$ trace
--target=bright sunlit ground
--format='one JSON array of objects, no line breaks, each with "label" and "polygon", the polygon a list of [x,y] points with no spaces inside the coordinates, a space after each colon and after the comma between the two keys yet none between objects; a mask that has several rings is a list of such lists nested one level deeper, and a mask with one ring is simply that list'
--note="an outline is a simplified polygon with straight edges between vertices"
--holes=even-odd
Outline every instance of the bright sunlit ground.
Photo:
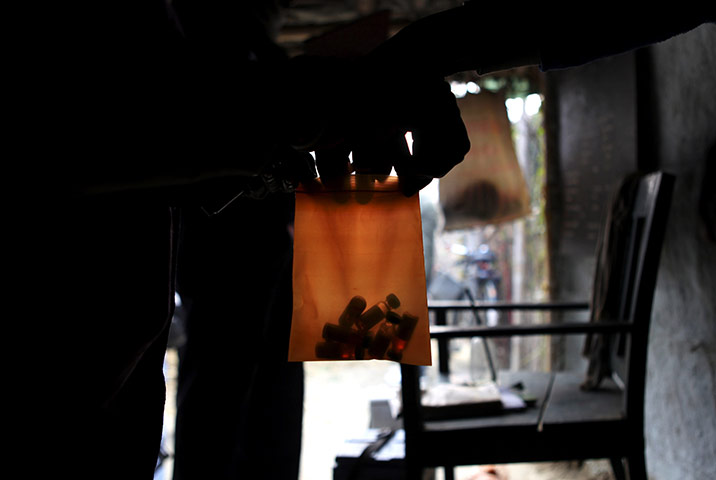
[{"label": "bright sunlit ground", "polygon": [[395,397],[400,380],[400,370],[398,365],[391,362],[373,361],[363,362],[308,362],[304,365],[305,379],[304,424],[301,470],[300,480],[331,480],[335,458],[345,440],[358,437],[369,427],[371,399],[386,399]]},{"label": "bright sunlit ground", "polygon": [[[371,400],[393,398],[399,393],[400,371],[398,364],[380,361],[351,362],[306,362],[305,367],[305,381],[304,426],[300,480],[332,480],[335,457],[345,440],[359,437],[369,426],[370,415],[369,408]],[[609,480],[613,479],[608,461],[590,461],[581,466],[575,463],[552,463],[520,464],[498,467],[499,480]],[[481,467],[460,467],[455,470],[456,480],[478,480]],[[444,480],[443,472],[438,469],[435,473],[435,480]]]},{"label": "bright sunlit ground", "polygon": [[[398,393],[400,378],[399,365],[389,362],[373,361],[355,362],[309,362],[305,364],[305,383],[304,424],[300,480],[332,480],[334,462],[343,442],[365,431],[369,427],[370,415],[370,400],[395,398]],[[499,467],[500,480],[612,480],[612,475],[607,461],[592,461],[580,466],[568,463],[548,464],[521,464]],[[177,360],[176,352],[170,351],[167,356],[167,376],[168,398],[165,414],[165,447],[172,452],[173,424],[175,412],[173,397],[175,393]],[[457,480],[476,480],[480,471],[479,467],[460,467],[455,470]],[[169,458],[155,476],[155,480],[171,480],[172,459]],[[444,480],[443,472],[437,469],[434,480]]]}]

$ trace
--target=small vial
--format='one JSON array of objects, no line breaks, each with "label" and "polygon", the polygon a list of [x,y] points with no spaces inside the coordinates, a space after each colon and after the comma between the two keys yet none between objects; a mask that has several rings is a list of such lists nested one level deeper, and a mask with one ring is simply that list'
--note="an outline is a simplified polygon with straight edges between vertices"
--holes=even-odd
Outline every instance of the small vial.
[{"label": "small vial", "polygon": [[388,356],[391,360],[400,361],[402,358],[402,354],[412,336],[419,319],[415,316],[409,313],[405,312],[402,316],[400,323],[396,329],[396,333],[393,339],[390,350],[388,352]]},{"label": "small vial", "polygon": [[407,312],[403,313],[399,327],[397,328],[396,337],[401,339],[407,342],[411,338],[416,326],[419,319],[418,317]]},{"label": "small vial", "polygon": [[362,330],[369,330],[386,318],[386,314],[392,309],[398,308],[400,305],[399,299],[393,294],[389,294],[384,301],[380,301],[363,313],[358,320],[358,327]]},{"label": "small vial", "polygon": [[388,305],[391,309],[396,309],[400,307],[400,301],[396,295],[392,293],[388,295],[387,294],[386,301]]},{"label": "small vial", "polygon": [[354,296],[349,302],[339,318],[338,323],[341,325],[351,327],[361,315],[367,304],[366,300],[361,296]]},{"label": "small vial", "polygon": [[374,336],[369,332],[363,336],[361,341],[355,348],[354,352],[356,360],[361,360],[365,359],[365,353],[366,351],[374,341]]},{"label": "small vial", "polygon": [[368,350],[369,355],[373,358],[380,359],[384,357],[385,353],[389,346],[394,335],[395,329],[392,324],[387,323],[383,323],[372,341]]},{"label": "small vial", "polygon": [[386,313],[386,321],[392,324],[397,325],[399,324],[401,319],[401,315],[396,312],[392,310],[391,310]]},{"label": "small vial", "polygon": [[351,357],[350,349],[346,348],[345,344],[331,341],[323,341],[317,343],[315,347],[315,354],[317,358],[337,360],[343,360],[350,359]]},{"label": "small vial", "polygon": [[357,323],[359,328],[362,330],[369,330],[384,319],[388,309],[387,304],[381,301],[368,309],[360,316]]},{"label": "small vial", "polygon": [[322,333],[322,337],[327,340],[351,345],[355,345],[361,341],[361,336],[348,326],[326,323],[324,326]]}]

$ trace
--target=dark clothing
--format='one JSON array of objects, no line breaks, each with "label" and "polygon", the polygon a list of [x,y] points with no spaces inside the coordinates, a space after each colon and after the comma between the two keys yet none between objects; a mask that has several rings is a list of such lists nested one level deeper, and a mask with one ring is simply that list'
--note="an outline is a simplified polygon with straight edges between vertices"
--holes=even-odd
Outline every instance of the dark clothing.
[{"label": "dark clothing", "polygon": [[292,307],[291,282],[291,264],[292,243],[289,229],[293,213],[292,196],[277,194],[264,200],[238,199],[218,215],[209,218],[199,210],[185,211],[183,238],[179,256],[178,289],[185,309],[186,344],[180,350],[174,478],[178,480],[227,479],[241,478],[250,472],[261,472],[261,479],[298,479],[303,405],[303,380],[301,363],[287,363],[288,342]]},{"label": "dark clothing", "polygon": [[[36,161],[20,165],[28,179],[43,180],[49,196],[64,196],[114,192],[149,191],[154,197],[187,192],[169,192],[168,187],[188,187],[207,180],[258,173],[270,159],[280,133],[275,109],[271,107],[274,76],[266,73],[273,67],[268,62],[256,63],[256,52],[268,42],[253,7],[274,2],[200,2],[150,0],[121,2],[55,2],[45,16],[37,15],[28,29],[29,47],[22,68],[16,69],[27,91],[18,110],[27,120],[25,132],[29,137],[22,152],[31,152]],[[207,34],[208,22],[215,22],[212,36]],[[213,10],[196,8],[193,4],[212,5]],[[38,177],[38,159],[45,171]],[[189,12],[181,18],[180,8]]]},{"label": "dark clothing", "polygon": [[34,341],[29,349],[40,362],[31,370],[33,386],[41,403],[29,417],[38,422],[31,430],[36,440],[31,448],[37,460],[21,467],[52,476],[68,475],[74,478],[152,478],[162,431],[165,388],[162,368],[173,305],[174,275],[180,222],[177,210],[165,204],[95,199],[54,204],[51,213],[36,211],[33,220],[42,219],[32,231],[37,243],[24,245],[20,252],[25,252],[23,266],[31,276],[23,287],[35,297],[24,303],[29,318],[26,324]]},{"label": "dark clothing", "polygon": [[704,3],[697,7],[671,8],[654,8],[647,11],[643,9],[624,8],[617,11],[595,2],[590,8],[581,8],[573,12],[565,12],[563,6],[539,9],[535,17],[529,16],[530,20],[541,26],[536,42],[540,55],[540,66],[544,71],[575,67],[602,58],[615,55],[660,42],[693,29],[706,22],[716,22],[716,8]]},{"label": "dark clothing", "polygon": [[[303,372],[301,364],[287,362],[288,340],[292,307],[291,272],[293,197],[287,194],[274,194],[262,200],[240,197],[216,215],[208,217],[198,204],[185,208],[178,268],[178,291],[183,301],[186,342],[180,350],[175,443],[174,476],[175,480],[234,479],[259,471],[263,479],[298,479],[303,405]],[[173,4],[186,39],[209,61],[247,71],[253,68],[270,69],[287,61],[284,53],[272,42],[271,35],[276,23],[277,5],[271,1],[235,2],[195,0],[175,0]],[[266,103],[262,85],[251,90],[241,90],[240,95],[258,95],[252,101],[275,113]],[[252,154],[240,145],[237,158]],[[240,118],[255,119],[250,112],[240,111]],[[279,133],[274,131],[273,143],[280,143]]]},{"label": "dark clothing", "polygon": [[693,8],[673,9],[666,8],[640,9],[617,9],[598,4],[572,11],[557,3],[547,2],[533,5],[529,8],[509,13],[502,4],[468,0],[465,5],[417,20],[404,28],[379,49],[376,61],[381,62],[386,70],[392,72],[410,71],[414,74],[438,73],[445,76],[472,70],[485,74],[499,70],[528,65],[538,65],[544,71],[572,67],[662,41],[690,30],[706,22],[716,22],[716,8],[705,3]]},{"label": "dark clothing", "polygon": [[[47,469],[52,476],[135,479],[153,477],[160,445],[165,394],[163,362],[174,303],[175,267],[183,208],[198,208],[213,189],[210,183],[221,176],[228,192],[232,192],[231,176],[256,172],[267,163],[280,139],[260,91],[268,87],[259,71],[271,69],[270,62],[259,68],[255,60],[268,48],[247,2],[236,2],[235,17],[223,16],[225,27],[241,22],[240,38],[229,47],[188,36],[195,26],[183,30],[176,13],[162,0],[142,2],[54,4],[49,14],[28,27],[26,34],[35,49],[24,58],[32,67],[22,112],[27,117],[24,148],[17,154],[30,160],[17,162],[20,198],[17,223],[11,223],[10,231],[22,236],[13,252],[27,281],[19,281],[30,316],[28,335],[41,336],[42,342],[32,350],[39,359],[36,398],[42,401],[32,414],[39,427],[31,429],[40,441],[26,449],[38,448],[39,465],[21,465],[34,471]],[[265,267],[265,281],[254,286],[263,292],[263,305],[250,314],[258,316],[272,304],[273,284],[281,281],[290,250],[282,217],[283,236]],[[254,369],[246,391],[261,391],[262,381],[285,378],[270,363]],[[256,217],[254,231],[264,241],[276,219]],[[300,370],[285,387],[301,395]],[[231,275],[246,276],[242,262],[236,261]],[[240,410],[226,403],[215,400],[230,415]],[[259,402],[256,396],[246,395],[246,402]],[[216,444],[227,439],[217,435]],[[281,395],[265,394],[279,400]]]}]

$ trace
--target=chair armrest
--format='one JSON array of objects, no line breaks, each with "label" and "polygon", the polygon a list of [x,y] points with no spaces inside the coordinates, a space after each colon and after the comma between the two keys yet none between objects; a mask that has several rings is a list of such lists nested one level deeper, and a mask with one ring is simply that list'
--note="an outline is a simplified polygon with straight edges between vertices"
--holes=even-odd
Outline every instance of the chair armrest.
[{"label": "chair armrest", "polygon": [[467,300],[429,300],[428,305],[429,311],[454,310],[515,310],[532,311],[549,310],[553,311],[558,310],[588,310],[590,306],[589,302],[584,301],[578,302],[569,301],[561,302],[557,301],[553,302],[522,302],[516,303],[504,301],[477,301],[473,303]]},{"label": "chair armrest", "polygon": [[460,327],[431,325],[430,330],[430,337],[437,339],[483,337],[498,337],[544,335],[584,334],[593,333],[611,333],[630,332],[633,328],[633,323],[605,322],[596,323],[582,322],[573,323],[547,324],[526,325],[484,326],[468,326]]}]

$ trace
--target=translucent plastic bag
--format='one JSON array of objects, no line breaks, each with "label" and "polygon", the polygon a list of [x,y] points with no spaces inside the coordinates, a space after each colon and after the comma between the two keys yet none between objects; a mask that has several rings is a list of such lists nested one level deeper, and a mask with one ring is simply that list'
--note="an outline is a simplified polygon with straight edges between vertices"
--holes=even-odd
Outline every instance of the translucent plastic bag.
[{"label": "translucent plastic bag", "polygon": [[296,193],[296,210],[294,228],[293,289],[293,312],[289,352],[289,361],[382,359],[417,365],[429,365],[431,359],[419,196],[406,197],[400,192],[396,176],[374,183],[370,177],[350,176],[338,187],[321,186],[316,189],[299,188]]}]

